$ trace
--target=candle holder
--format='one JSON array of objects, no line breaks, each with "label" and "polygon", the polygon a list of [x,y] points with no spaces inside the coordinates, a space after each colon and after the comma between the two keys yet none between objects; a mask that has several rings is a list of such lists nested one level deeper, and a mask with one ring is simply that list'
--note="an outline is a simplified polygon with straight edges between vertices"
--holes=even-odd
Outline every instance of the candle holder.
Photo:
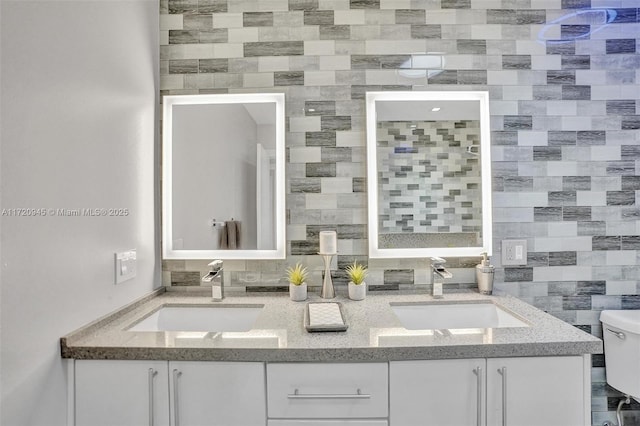
[{"label": "candle holder", "polygon": [[335,290],[332,281],[331,273],[330,268],[332,259],[337,253],[330,254],[318,253],[322,258],[324,263],[324,275],[323,284],[321,292],[321,297],[327,299],[331,299],[335,297]]}]

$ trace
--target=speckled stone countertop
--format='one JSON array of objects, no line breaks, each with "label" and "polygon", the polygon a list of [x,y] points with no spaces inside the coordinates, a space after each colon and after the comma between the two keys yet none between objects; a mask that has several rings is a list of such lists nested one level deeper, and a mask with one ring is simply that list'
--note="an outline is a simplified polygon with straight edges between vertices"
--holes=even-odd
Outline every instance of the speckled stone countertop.
[{"label": "speckled stone countertop", "polygon": [[[513,297],[486,296],[471,292],[451,294],[437,300],[426,294],[401,294],[397,293],[369,294],[364,301],[352,301],[340,294],[333,301],[341,303],[348,330],[344,332],[308,333],[303,326],[306,302],[292,302],[286,294],[228,297],[222,302],[212,302],[210,297],[184,293],[159,291],[61,338],[62,357],[80,359],[123,359],[158,360],[331,362],[336,361],[384,361],[397,360],[564,355],[572,355],[602,353],[602,341]],[[391,308],[391,304],[434,303],[469,303],[493,302],[528,323],[530,327],[460,330],[408,330],[403,327]],[[246,332],[135,332],[126,330],[165,305],[208,305],[221,307],[255,305],[264,306],[253,328]],[[311,293],[307,302],[327,301]]]}]

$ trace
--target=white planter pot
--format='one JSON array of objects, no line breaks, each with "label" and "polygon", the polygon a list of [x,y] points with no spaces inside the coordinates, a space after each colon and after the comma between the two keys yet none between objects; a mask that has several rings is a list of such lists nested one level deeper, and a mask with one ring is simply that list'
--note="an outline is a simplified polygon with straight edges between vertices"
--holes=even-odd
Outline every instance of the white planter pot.
[{"label": "white planter pot", "polygon": [[290,283],[289,288],[290,295],[290,299],[294,301],[305,301],[307,298],[307,286],[306,282],[300,285],[297,285]]},{"label": "white planter pot", "polygon": [[357,285],[352,282],[348,282],[348,290],[349,298],[353,300],[361,300],[365,299],[366,293],[366,282],[360,283],[362,284]]}]

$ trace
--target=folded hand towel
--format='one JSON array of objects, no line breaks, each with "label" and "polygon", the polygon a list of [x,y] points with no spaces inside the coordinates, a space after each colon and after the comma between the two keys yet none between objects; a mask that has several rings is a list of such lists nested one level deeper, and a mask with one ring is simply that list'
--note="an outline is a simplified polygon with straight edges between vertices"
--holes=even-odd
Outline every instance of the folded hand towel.
[{"label": "folded hand towel", "polygon": [[226,236],[226,248],[231,249],[239,249],[241,240],[240,229],[240,222],[232,220],[225,222]]}]

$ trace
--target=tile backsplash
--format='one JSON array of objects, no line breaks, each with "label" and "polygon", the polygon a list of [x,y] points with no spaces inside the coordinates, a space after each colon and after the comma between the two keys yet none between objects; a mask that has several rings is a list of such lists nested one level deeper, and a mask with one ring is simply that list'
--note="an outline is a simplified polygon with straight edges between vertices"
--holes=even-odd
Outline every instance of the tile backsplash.
[{"label": "tile backsplash", "polygon": [[[333,268],[341,268],[355,260],[369,264],[372,289],[429,284],[426,261],[413,259],[367,260],[367,216],[364,95],[368,91],[399,90],[487,90],[490,94],[493,181],[494,255],[497,291],[512,294],[598,337],[602,332],[598,317],[601,309],[640,308],[639,220],[640,100],[640,10],[635,0],[161,0],[161,94],[280,92],[286,93],[288,261],[226,261],[229,281],[240,288],[255,284],[267,288],[285,284],[282,277],[285,266],[302,259],[315,271],[311,280],[320,285],[321,260],[316,255],[319,230],[334,229],[338,234],[338,255]],[[604,385],[604,357],[593,357],[593,425],[615,419],[616,392]],[[166,285],[198,285],[199,274],[206,270],[206,261],[164,261],[163,276]],[[500,267],[500,241],[512,238],[528,240],[527,266]],[[450,259],[457,287],[473,286],[475,259]],[[625,416],[640,423],[640,408],[635,404]],[[344,285],[344,274],[337,269],[334,281]]]}]

